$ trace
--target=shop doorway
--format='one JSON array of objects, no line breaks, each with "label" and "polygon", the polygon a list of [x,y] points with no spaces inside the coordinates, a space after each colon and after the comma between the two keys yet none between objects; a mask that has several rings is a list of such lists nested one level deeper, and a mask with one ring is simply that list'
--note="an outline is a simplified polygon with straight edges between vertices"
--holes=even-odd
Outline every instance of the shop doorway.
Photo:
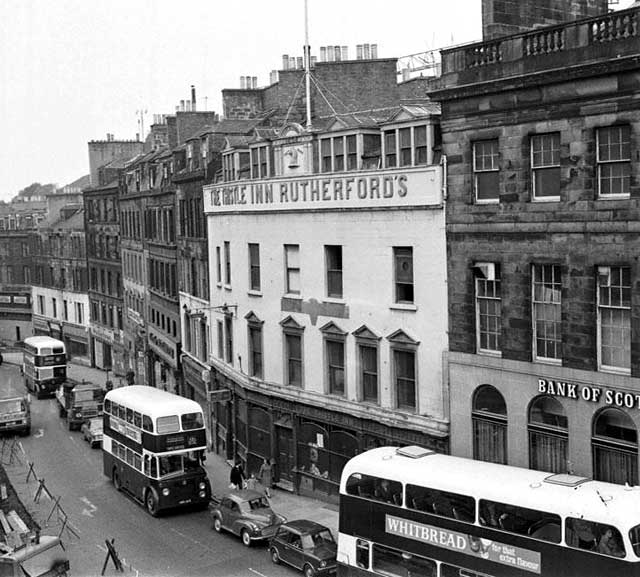
[{"label": "shop doorway", "polygon": [[279,483],[293,484],[293,470],[294,466],[293,455],[293,433],[292,429],[283,427],[276,427],[277,473]]}]

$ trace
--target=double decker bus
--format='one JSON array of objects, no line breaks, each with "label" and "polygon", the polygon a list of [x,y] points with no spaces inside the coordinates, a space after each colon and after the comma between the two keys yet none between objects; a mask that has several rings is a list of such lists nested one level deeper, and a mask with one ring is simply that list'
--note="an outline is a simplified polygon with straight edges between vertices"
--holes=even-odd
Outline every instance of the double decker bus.
[{"label": "double decker bus", "polygon": [[210,484],[205,471],[201,464],[206,450],[206,434],[202,410],[197,402],[149,386],[125,386],[108,392],[104,398],[103,419],[103,471],[112,481],[117,490],[124,491],[146,507],[151,515],[156,516],[163,510],[186,506],[207,507],[211,496]]},{"label": "double decker bus", "polygon": [[443,455],[416,446],[376,448],[354,457],[344,466],[340,486],[338,553],[338,576],[437,577],[630,577],[640,575],[640,488],[600,482],[569,474],[555,474]]},{"label": "double decker bus", "polygon": [[62,341],[45,336],[35,336],[24,339],[23,367],[22,365],[26,388],[39,399],[46,396],[53,396],[59,384],[66,382],[67,372],[67,359],[65,345]]}]

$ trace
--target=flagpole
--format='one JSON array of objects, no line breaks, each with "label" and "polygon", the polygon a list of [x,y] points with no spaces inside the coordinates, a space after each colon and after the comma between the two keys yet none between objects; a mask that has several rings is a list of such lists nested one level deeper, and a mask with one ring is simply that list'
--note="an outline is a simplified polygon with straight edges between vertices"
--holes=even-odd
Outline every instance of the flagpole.
[{"label": "flagpole", "polygon": [[308,0],[305,0],[304,4],[305,14],[304,12],[305,20],[305,45],[304,49],[305,63],[305,78],[306,100],[306,129],[311,128],[311,116],[310,83],[310,49],[309,40],[308,17]]}]

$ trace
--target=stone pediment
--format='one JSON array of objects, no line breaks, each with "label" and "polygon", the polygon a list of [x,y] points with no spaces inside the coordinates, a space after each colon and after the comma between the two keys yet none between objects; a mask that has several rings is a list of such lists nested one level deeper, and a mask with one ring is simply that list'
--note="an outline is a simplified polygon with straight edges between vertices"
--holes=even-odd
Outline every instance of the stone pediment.
[{"label": "stone pediment", "polygon": [[399,344],[416,346],[419,345],[420,341],[415,340],[402,330],[400,329],[387,336],[387,340],[394,343]]},{"label": "stone pediment", "polygon": [[244,318],[246,319],[248,323],[253,324],[260,324],[260,325],[264,324],[264,321],[259,319],[252,310],[250,312],[246,314]]},{"label": "stone pediment", "polygon": [[291,315],[290,315],[278,323],[285,329],[289,329],[302,331],[305,327],[297,322]]},{"label": "stone pediment", "polygon": [[375,341],[380,340],[381,337],[376,334],[370,329],[365,325],[363,325],[351,333],[358,339],[363,339]]},{"label": "stone pediment", "polygon": [[343,337],[347,335],[346,331],[344,331],[336,324],[332,320],[318,329],[326,335],[331,335]]}]

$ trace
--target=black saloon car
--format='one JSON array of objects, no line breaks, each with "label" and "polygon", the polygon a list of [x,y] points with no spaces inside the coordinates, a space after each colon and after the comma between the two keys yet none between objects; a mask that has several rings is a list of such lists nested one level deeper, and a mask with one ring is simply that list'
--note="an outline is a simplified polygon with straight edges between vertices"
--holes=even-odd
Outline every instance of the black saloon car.
[{"label": "black saloon car", "polygon": [[318,577],[326,575],[332,575],[336,573],[336,563],[337,545],[329,528],[310,520],[293,520],[281,525],[270,542],[269,549],[272,561],[277,564],[283,562],[303,571],[305,577]]}]

